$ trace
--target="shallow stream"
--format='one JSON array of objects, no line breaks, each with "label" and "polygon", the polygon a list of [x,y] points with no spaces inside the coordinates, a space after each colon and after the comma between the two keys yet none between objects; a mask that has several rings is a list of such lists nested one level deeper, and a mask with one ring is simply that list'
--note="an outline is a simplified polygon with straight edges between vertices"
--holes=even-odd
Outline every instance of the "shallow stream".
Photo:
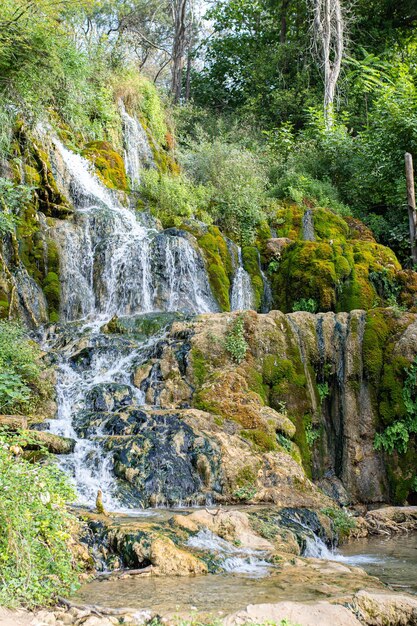
[{"label": "shallow stream", "polygon": [[[278,602],[283,600],[302,601],[312,601],[339,594],[333,583],[339,578],[343,580],[342,565],[356,565],[398,590],[417,594],[417,534],[385,538],[374,538],[359,540],[345,546],[335,555],[335,570],[327,575],[325,569],[315,577],[306,577],[302,567],[271,568],[268,575],[232,573],[180,578],[139,577],[114,580],[96,580],[81,588],[74,599],[78,602],[116,607],[129,607],[152,610],[161,614],[198,612],[222,615],[238,610],[249,604]],[[355,580],[347,584],[354,590]],[[341,576],[337,572],[337,566],[341,566]]]}]

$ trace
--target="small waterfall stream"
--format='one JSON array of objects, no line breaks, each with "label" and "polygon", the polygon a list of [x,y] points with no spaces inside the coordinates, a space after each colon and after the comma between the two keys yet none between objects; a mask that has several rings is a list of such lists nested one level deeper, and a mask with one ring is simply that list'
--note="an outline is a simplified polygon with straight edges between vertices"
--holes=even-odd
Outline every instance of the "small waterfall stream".
[{"label": "small waterfall stream", "polygon": [[145,131],[139,121],[128,114],[122,100],[119,100],[119,107],[123,125],[124,144],[125,144],[124,156],[125,168],[133,189],[138,188],[141,182],[140,173],[144,167],[155,167],[152,151]]},{"label": "small waterfall stream", "polygon": [[233,250],[236,261],[235,262],[235,272],[232,285],[230,302],[232,311],[246,310],[254,308],[254,301],[253,290],[250,276],[243,266],[242,252],[240,247],[233,246]]}]

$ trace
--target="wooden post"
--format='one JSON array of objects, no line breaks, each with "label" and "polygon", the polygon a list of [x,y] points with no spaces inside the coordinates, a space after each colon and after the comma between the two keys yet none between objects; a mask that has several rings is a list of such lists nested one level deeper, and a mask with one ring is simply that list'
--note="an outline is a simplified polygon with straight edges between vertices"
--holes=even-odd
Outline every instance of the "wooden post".
[{"label": "wooden post", "polygon": [[407,188],[407,197],[409,217],[409,225],[411,249],[411,256],[414,265],[417,265],[417,243],[416,241],[417,227],[416,204],[414,182],[413,161],[411,153],[405,153],[405,164]]}]

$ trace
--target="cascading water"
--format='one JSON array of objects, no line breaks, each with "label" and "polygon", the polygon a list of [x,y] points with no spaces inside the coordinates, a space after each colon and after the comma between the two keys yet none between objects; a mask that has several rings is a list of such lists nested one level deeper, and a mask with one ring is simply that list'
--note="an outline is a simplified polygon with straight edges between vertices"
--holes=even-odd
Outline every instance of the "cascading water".
[{"label": "cascading water", "polygon": [[101,183],[90,170],[90,165],[87,160],[71,152],[56,140],[55,144],[65,168],[61,183],[67,187],[76,209],[74,223],[62,222],[55,228],[55,237],[60,248],[62,292],[62,319],[73,320],[94,316],[109,318],[115,315],[127,315],[158,310],[173,310],[174,303],[177,310],[196,313],[212,311],[217,309],[208,281],[203,261],[184,233],[178,231],[176,235],[160,233],[154,228],[150,228],[131,210],[123,206],[115,195]]},{"label": "cascading water", "polygon": [[250,276],[243,266],[241,247],[238,247],[236,253],[237,260],[235,272],[233,279],[231,295],[231,310],[234,311],[252,309],[254,306],[254,301],[253,290]]},{"label": "cascading water", "polygon": [[246,574],[252,577],[260,577],[268,574],[273,566],[262,557],[265,557],[265,552],[258,550],[240,548],[225,540],[207,529],[203,529],[189,539],[187,543],[189,547],[204,551],[211,552],[216,555],[219,559],[220,568],[226,572],[238,574]]},{"label": "cascading water", "polygon": [[140,173],[143,168],[155,167],[152,151],[145,131],[139,121],[127,113],[124,103],[120,99],[119,107],[123,125],[124,147],[124,159],[126,171],[133,188],[137,188],[141,183]]},{"label": "cascading water", "polygon": [[[64,147],[60,141],[54,140],[55,151],[52,155],[58,184],[72,200],[75,211],[73,221],[66,220],[57,223],[52,232],[60,251],[61,297],[61,319],[66,323],[45,340],[45,346],[58,352],[58,376],[57,385],[58,419],[51,421],[50,428],[54,433],[70,437],[76,441],[75,452],[61,459],[62,466],[73,476],[81,503],[94,504],[98,489],[102,489],[104,506],[114,509],[122,509],[113,468],[112,455],[104,451],[102,425],[94,423],[87,429],[82,427],[83,416],[94,408],[98,411],[119,411],[112,398],[122,394],[132,410],[145,404],[144,394],[132,384],[135,367],[143,363],[162,338],[161,333],[147,340],[128,339],[102,332],[103,325],[113,317],[135,316],[153,311],[182,311],[192,314],[219,310],[210,288],[203,259],[191,235],[175,229],[159,232],[146,218],[123,206],[117,194],[106,188],[94,174],[88,161]],[[122,108],[125,129],[128,167],[139,168],[133,154],[142,150],[140,136],[134,146],[133,138],[137,128]],[[99,401],[106,407],[94,405],[96,395],[111,399]]]}]

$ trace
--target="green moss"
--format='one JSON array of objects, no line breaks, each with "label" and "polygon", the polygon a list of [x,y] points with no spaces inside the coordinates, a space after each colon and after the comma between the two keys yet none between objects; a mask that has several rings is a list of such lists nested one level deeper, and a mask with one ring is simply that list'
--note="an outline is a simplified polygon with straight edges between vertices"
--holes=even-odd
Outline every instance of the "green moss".
[{"label": "green moss", "polygon": [[263,452],[273,451],[277,449],[277,445],[275,435],[260,429],[253,429],[249,430],[242,430],[240,435],[246,439],[253,442],[258,449]]},{"label": "green moss", "polygon": [[315,233],[315,242],[302,241],[302,219],[305,208],[292,205],[279,208],[276,217],[278,236],[294,239],[294,244],[285,247],[279,262],[269,267],[275,306],[285,312],[290,312],[297,301],[313,299],[317,302],[320,311],[349,311],[360,308],[367,310],[376,305],[386,306],[392,303],[386,294],[378,294],[373,276],[383,272],[386,281],[395,281],[401,267],[393,252],[388,248],[375,243],[371,237],[354,238],[346,221],[328,209],[317,208],[312,210]]},{"label": "green moss", "polygon": [[259,263],[259,252],[257,248],[252,246],[244,246],[242,249],[242,258],[243,266],[250,276],[254,295],[254,308],[258,311],[261,307],[264,289],[264,285]]},{"label": "green moss", "polygon": [[267,355],[264,360],[263,365],[263,379],[265,383],[273,387],[285,381],[294,385],[297,387],[305,387],[306,381],[304,373],[300,374],[296,372],[293,362],[288,359],[283,359],[276,355]]},{"label": "green moss", "polygon": [[82,155],[93,163],[96,169],[98,175],[107,187],[126,191],[128,187],[124,163],[123,159],[119,153],[118,154],[109,142],[101,141],[94,141],[87,144],[82,151]]},{"label": "green moss", "polygon": [[49,317],[51,322],[57,322],[59,318],[59,312],[60,298],[61,292],[60,283],[58,275],[54,272],[48,272],[47,276],[43,282],[43,291],[47,301],[48,305],[48,309]]},{"label": "green moss", "polygon": [[245,377],[247,381],[250,390],[253,391],[259,395],[266,404],[268,395],[268,387],[264,382],[263,375],[254,368],[248,367],[245,371]]},{"label": "green moss", "polygon": [[207,379],[208,373],[207,360],[204,355],[199,349],[194,347],[191,351],[191,362],[195,380],[198,386],[201,387]]},{"label": "green moss", "polygon": [[230,291],[232,271],[232,263],[226,242],[221,233],[217,227],[211,226],[207,232],[197,237],[198,243],[205,257],[207,264],[207,269],[211,288],[222,311],[230,311]]}]

